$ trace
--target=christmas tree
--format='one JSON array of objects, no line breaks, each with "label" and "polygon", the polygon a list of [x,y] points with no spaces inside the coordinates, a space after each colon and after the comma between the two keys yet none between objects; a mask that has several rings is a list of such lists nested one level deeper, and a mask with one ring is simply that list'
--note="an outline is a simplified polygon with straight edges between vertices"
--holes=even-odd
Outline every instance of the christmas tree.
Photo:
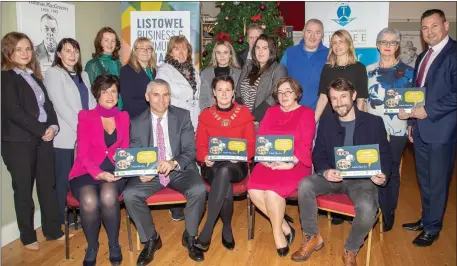
[{"label": "christmas tree", "polygon": [[[237,54],[248,48],[247,35],[246,29],[250,23],[258,23],[264,30],[264,34],[274,37],[277,41],[279,59],[287,47],[293,45],[292,37],[286,37],[285,26],[283,19],[280,15],[279,6],[281,2],[253,2],[247,1],[245,2],[216,2],[216,7],[220,7],[220,12],[217,17],[217,21],[214,27],[214,35],[216,40],[225,40],[232,44]],[[202,53],[202,64],[204,70],[210,62],[212,51],[215,45],[215,41],[205,44]]]}]

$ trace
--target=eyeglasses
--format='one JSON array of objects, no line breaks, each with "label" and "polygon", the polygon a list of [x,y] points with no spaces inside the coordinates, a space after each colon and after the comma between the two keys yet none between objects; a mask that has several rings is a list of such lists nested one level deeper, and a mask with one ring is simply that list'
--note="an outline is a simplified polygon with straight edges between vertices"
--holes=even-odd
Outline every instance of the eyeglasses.
[{"label": "eyeglasses", "polygon": [[152,50],[152,47],[147,47],[149,48],[136,48],[136,50],[145,53],[143,52],[148,52],[148,53],[152,52],[153,48]]},{"label": "eyeglasses", "polygon": [[384,40],[377,42],[381,45],[386,46],[398,46],[399,44],[399,42],[397,41],[389,41]]},{"label": "eyeglasses", "polygon": [[295,92],[291,91],[286,91],[284,92],[278,92],[277,95],[278,93],[278,97],[288,97],[293,93]]}]

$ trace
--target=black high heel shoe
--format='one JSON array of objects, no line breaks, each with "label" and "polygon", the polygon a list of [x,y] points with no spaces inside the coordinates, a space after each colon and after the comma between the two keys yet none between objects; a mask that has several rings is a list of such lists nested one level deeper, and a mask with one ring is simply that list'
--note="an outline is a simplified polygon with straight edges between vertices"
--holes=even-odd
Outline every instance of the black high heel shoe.
[{"label": "black high heel shoe", "polygon": [[[114,246],[109,246],[110,257],[109,258],[110,261],[112,266],[116,266],[121,265],[123,258],[121,250],[121,247],[118,245]],[[111,256],[112,253],[118,254],[120,255],[115,256]]]},{"label": "black high heel shoe", "polygon": [[[83,266],[95,266],[96,264],[96,259],[98,251],[98,249],[91,249],[87,248],[85,252],[86,252],[84,261],[83,262]],[[87,257],[91,257],[95,259],[93,260],[86,260]]]},{"label": "black high heel shoe", "polygon": [[287,256],[290,250],[289,245],[285,246],[287,247],[277,249],[277,252],[280,257],[284,257]]},{"label": "black high heel shoe", "polygon": [[233,241],[232,239],[232,242],[226,241],[224,237],[222,235],[222,242],[223,246],[229,250],[233,250],[235,246],[235,242],[233,236],[232,237]]},{"label": "black high heel shoe", "polygon": [[295,238],[295,229],[289,224],[292,223],[293,223],[293,219],[289,216],[286,213],[284,217],[284,218],[286,222],[290,228],[291,232],[289,234],[285,235],[287,241],[290,246],[293,242]]},{"label": "black high heel shoe", "polygon": [[210,244],[210,242],[205,242],[201,241],[198,237],[195,241],[194,246],[201,250],[202,251],[206,252],[209,248]]}]

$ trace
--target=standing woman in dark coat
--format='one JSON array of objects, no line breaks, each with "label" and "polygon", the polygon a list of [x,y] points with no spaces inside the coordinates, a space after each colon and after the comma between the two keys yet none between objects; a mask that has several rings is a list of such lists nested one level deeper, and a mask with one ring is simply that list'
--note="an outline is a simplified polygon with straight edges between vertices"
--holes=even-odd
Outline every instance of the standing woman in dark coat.
[{"label": "standing woman in dark coat", "polygon": [[123,110],[128,112],[128,113],[131,118],[135,117],[149,108],[149,104],[145,98],[147,84],[155,78],[156,74],[156,55],[154,49],[153,49],[151,40],[145,37],[138,37],[135,41],[127,64],[120,68],[120,87],[124,88],[121,94],[123,99]]},{"label": "standing woman in dark coat", "polygon": [[5,164],[12,177],[12,184],[14,195],[15,208],[21,241],[27,249],[38,250],[39,246],[33,222],[34,218],[34,202],[32,197],[33,185],[36,178],[38,198],[40,205],[43,234],[47,240],[63,239],[64,234],[61,229],[56,197],[53,140],[59,128],[56,113],[50,100],[42,80],[42,76],[30,38],[25,34],[17,32],[10,32],[3,37],[1,44],[2,49],[1,60],[1,109],[2,113],[1,120],[2,125],[1,136],[2,140],[1,154]]}]

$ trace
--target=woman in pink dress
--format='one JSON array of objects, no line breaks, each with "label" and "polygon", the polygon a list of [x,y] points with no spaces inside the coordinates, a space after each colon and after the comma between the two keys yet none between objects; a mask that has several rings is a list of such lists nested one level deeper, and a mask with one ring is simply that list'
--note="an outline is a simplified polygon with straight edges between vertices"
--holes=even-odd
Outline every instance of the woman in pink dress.
[{"label": "woman in pink dress", "polygon": [[302,96],[302,89],[298,82],[290,77],[284,77],[279,80],[273,91],[273,97],[280,105],[273,106],[268,109],[257,133],[259,135],[294,135],[294,160],[290,163],[283,162],[259,163],[255,166],[249,180],[248,187],[248,192],[251,199],[255,206],[269,218],[272,226],[274,239],[277,250],[279,256],[283,257],[287,255],[289,251],[289,245],[294,241],[295,230],[284,219],[285,209],[286,203],[285,198],[296,190],[301,179],[311,174],[312,161],[311,156],[313,139],[315,132],[315,122],[313,109],[297,104]]}]

